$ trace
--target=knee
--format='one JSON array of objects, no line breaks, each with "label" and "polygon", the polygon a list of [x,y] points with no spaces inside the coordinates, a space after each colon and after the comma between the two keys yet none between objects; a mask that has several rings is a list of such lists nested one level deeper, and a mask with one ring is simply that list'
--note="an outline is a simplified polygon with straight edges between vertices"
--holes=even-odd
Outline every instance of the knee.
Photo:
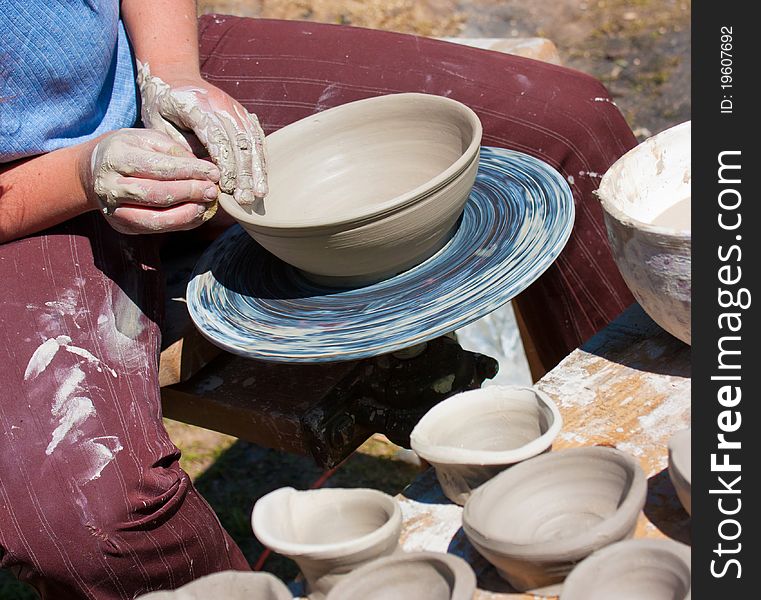
[{"label": "knee", "polygon": [[[87,535],[106,551],[119,554],[126,550],[125,546],[133,545],[133,537],[161,530],[162,526],[181,510],[191,484],[189,477],[175,463],[173,468],[150,468],[138,473],[133,469],[124,469],[128,476],[121,481],[105,481],[88,492],[86,509],[82,513],[82,535]],[[129,470],[134,471],[129,477]]]},{"label": "knee", "polygon": [[[170,468],[150,468],[139,470],[125,458],[110,466],[108,472],[84,485],[71,484],[68,498],[56,498],[51,501],[45,515],[46,527],[51,533],[50,543],[55,544],[54,539],[63,540],[95,555],[108,555],[114,557],[123,557],[133,552],[138,544],[136,538],[162,530],[163,525],[181,510],[191,484],[189,477],[175,464]],[[45,555],[55,555],[48,551]]]}]

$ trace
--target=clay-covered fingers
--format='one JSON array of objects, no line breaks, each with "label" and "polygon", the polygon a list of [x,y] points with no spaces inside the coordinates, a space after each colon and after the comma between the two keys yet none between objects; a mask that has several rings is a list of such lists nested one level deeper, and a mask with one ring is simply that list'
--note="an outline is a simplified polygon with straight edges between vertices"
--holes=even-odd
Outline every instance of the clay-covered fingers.
[{"label": "clay-covered fingers", "polygon": [[132,177],[167,181],[176,180],[201,180],[215,183],[219,180],[220,174],[219,170],[212,162],[199,159],[192,156],[179,156],[146,150],[137,150],[130,153],[119,163],[114,164],[115,170],[122,175]]},{"label": "clay-covered fingers", "polygon": [[90,163],[91,174],[88,180],[88,187],[111,225],[117,230],[128,233],[144,233],[190,229],[201,224],[206,210],[219,194],[217,182],[220,176],[219,170],[212,162],[199,159],[170,137],[162,132],[136,129],[118,131],[106,137],[95,146]]},{"label": "clay-covered fingers", "polygon": [[[267,192],[264,152],[264,136],[256,116],[249,113],[242,106],[234,105],[235,119],[227,119],[226,127],[229,133],[235,139],[234,148],[237,170],[236,188],[234,194],[234,198],[240,205],[244,206],[253,204],[257,198],[263,198]],[[221,116],[225,121],[225,114]]]},{"label": "clay-covered fingers", "polygon": [[210,158],[219,170],[219,186],[222,191],[232,194],[236,188],[236,180],[237,168],[235,154],[233,147],[234,138],[231,137],[219,115],[211,111],[196,109],[182,116],[183,125],[190,129],[200,141],[206,149]]},{"label": "clay-covered fingers", "polygon": [[244,110],[246,116],[243,120],[253,144],[251,156],[252,164],[253,190],[254,196],[258,198],[264,198],[268,192],[268,185],[266,171],[265,142],[265,135],[256,115]]},{"label": "clay-covered fingers", "polygon": [[181,231],[194,228],[203,223],[203,216],[207,208],[206,204],[186,203],[161,209],[154,209],[145,207],[127,206],[121,206],[115,209],[109,216],[109,223],[118,231],[129,234],[139,234],[155,232]]},{"label": "clay-covered fingers", "polygon": [[220,173],[219,186],[222,191],[231,194],[240,205],[252,205],[257,197],[264,197],[267,192],[264,152],[264,136],[256,118],[241,107],[233,105],[234,115],[224,110],[207,112],[193,111],[186,117],[186,122],[206,148],[212,161],[219,167]]},{"label": "clay-covered fingers", "polygon": [[186,202],[196,202],[201,203],[214,201],[218,196],[218,189],[216,184],[210,181],[191,179],[169,180],[150,179],[137,177],[120,177],[117,182],[120,188],[119,195],[124,203],[137,204],[158,207],[165,207]]},{"label": "clay-covered fingers", "polygon": [[99,143],[95,150],[95,160],[101,172],[113,171],[122,175],[167,180],[180,179],[202,179],[217,182],[219,178],[219,170],[212,162],[199,159],[186,147],[188,143],[181,144],[160,131],[140,129],[125,129],[113,134]]},{"label": "clay-covered fingers", "polygon": [[251,205],[255,200],[253,188],[253,166],[251,158],[253,143],[249,132],[240,117],[240,111],[234,106],[237,114],[235,118],[227,113],[219,113],[219,118],[230,140],[235,163],[235,188],[233,192],[234,199],[242,206]]}]

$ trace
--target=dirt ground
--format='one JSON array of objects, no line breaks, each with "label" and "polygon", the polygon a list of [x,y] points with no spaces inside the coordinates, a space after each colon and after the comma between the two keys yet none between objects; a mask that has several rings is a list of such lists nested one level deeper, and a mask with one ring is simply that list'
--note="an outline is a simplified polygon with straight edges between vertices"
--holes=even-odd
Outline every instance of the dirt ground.
[{"label": "dirt ground", "polygon": [[[595,75],[606,84],[640,140],[690,117],[690,3],[684,0],[460,0],[199,0],[199,13],[217,12],[244,16],[311,20],[379,28],[423,35],[477,37],[547,37],[557,45],[564,65]],[[283,485],[307,488],[322,475],[310,459],[264,449],[230,437],[167,420],[168,433],[183,452],[182,463],[253,565],[264,550],[251,533],[249,521],[251,507],[258,496]],[[326,485],[352,487],[369,486],[393,493],[400,491],[420,470],[381,437],[372,438],[327,481]],[[0,570],[0,600],[35,598],[34,593]],[[264,568],[287,580],[297,574],[293,563],[273,555],[264,564]]]},{"label": "dirt ground", "polygon": [[254,17],[300,19],[378,28],[423,35],[474,37],[547,37],[556,44],[564,64],[595,76],[608,86],[635,133],[641,139],[690,118],[690,62],[691,42],[690,29],[691,3],[685,0],[348,0],[199,0],[199,13],[216,12]]}]

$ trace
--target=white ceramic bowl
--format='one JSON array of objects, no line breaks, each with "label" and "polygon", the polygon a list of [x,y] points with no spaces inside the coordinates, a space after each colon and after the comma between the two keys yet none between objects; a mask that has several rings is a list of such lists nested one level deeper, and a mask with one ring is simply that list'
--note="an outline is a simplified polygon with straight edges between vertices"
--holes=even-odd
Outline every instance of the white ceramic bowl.
[{"label": "white ceramic bowl", "polygon": [[449,98],[425,94],[407,93],[375,97],[342,105],[300,120],[266,136],[269,195],[251,209],[241,208],[231,197],[220,197],[220,204],[266,249],[320,283],[338,286],[360,285],[384,279],[419,263],[435,253],[447,242],[466,202],[477,172],[482,126],[473,110]]},{"label": "white ceramic bowl", "polygon": [[463,530],[478,552],[496,567],[500,575],[519,591],[530,590],[534,593],[552,595],[556,592],[551,586],[561,583],[575,564],[596,550],[633,535],[639,514],[645,502],[647,487],[645,474],[635,459],[615,449],[604,447],[585,447],[548,453],[525,461],[501,473],[473,492],[463,510]]},{"label": "white ceramic bowl", "polygon": [[687,546],[672,540],[658,539],[638,539],[618,542],[596,552],[583,561],[573,570],[564,583],[560,600],[616,600],[620,599],[663,600],[689,600],[691,596],[691,549]]},{"label": "white ceramic bowl", "polygon": [[611,166],[602,179],[598,192],[603,207],[609,240],[613,256],[627,286],[648,315],[665,330],[686,343],[691,343],[691,123],[687,122],[661,132],[629,151]]},{"label": "white ceramic bowl", "polygon": [[472,600],[476,587],[476,577],[470,566],[462,558],[449,554],[434,552],[416,552],[412,553],[401,553],[373,561],[354,571],[333,588],[328,596],[329,600]]},{"label": "white ceramic bowl", "polygon": [[679,500],[688,514],[691,514],[691,427],[673,435],[668,444],[668,465],[669,475],[677,493]]},{"label": "white ceramic bowl", "polygon": [[402,520],[400,507],[395,499],[379,491],[368,489],[349,489],[327,488],[315,490],[299,491],[292,488],[281,488],[262,497],[255,504],[252,515],[253,532],[263,545],[295,561],[306,579],[310,598],[320,599],[347,573],[357,567],[377,558],[391,554],[397,549]]},{"label": "white ceramic bowl", "polygon": [[562,426],[562,418],[556,405],[546,394],[533,388],[514,386],[492,386],[457,394],[441,402],[428,411],[412,431],[410,438],[412,448],[419,456],[433,465],[445,495],[454,502],[461,505],[465,503],[473,490],[509,466],[546,451],[552,444]]}]

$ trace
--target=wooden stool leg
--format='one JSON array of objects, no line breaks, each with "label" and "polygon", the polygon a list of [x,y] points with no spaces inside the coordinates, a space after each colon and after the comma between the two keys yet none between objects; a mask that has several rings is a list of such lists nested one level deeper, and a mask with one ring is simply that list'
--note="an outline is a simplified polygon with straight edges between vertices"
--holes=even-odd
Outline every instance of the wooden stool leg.
[{"label": "wooden stool leg", "polygon": [[519,303],[515,301],[512,304],[524,349],[533,382],[537,382],[540,379],[549,371],[551,367],[543,363],[533,338],[527,326],[520,309]]}]

